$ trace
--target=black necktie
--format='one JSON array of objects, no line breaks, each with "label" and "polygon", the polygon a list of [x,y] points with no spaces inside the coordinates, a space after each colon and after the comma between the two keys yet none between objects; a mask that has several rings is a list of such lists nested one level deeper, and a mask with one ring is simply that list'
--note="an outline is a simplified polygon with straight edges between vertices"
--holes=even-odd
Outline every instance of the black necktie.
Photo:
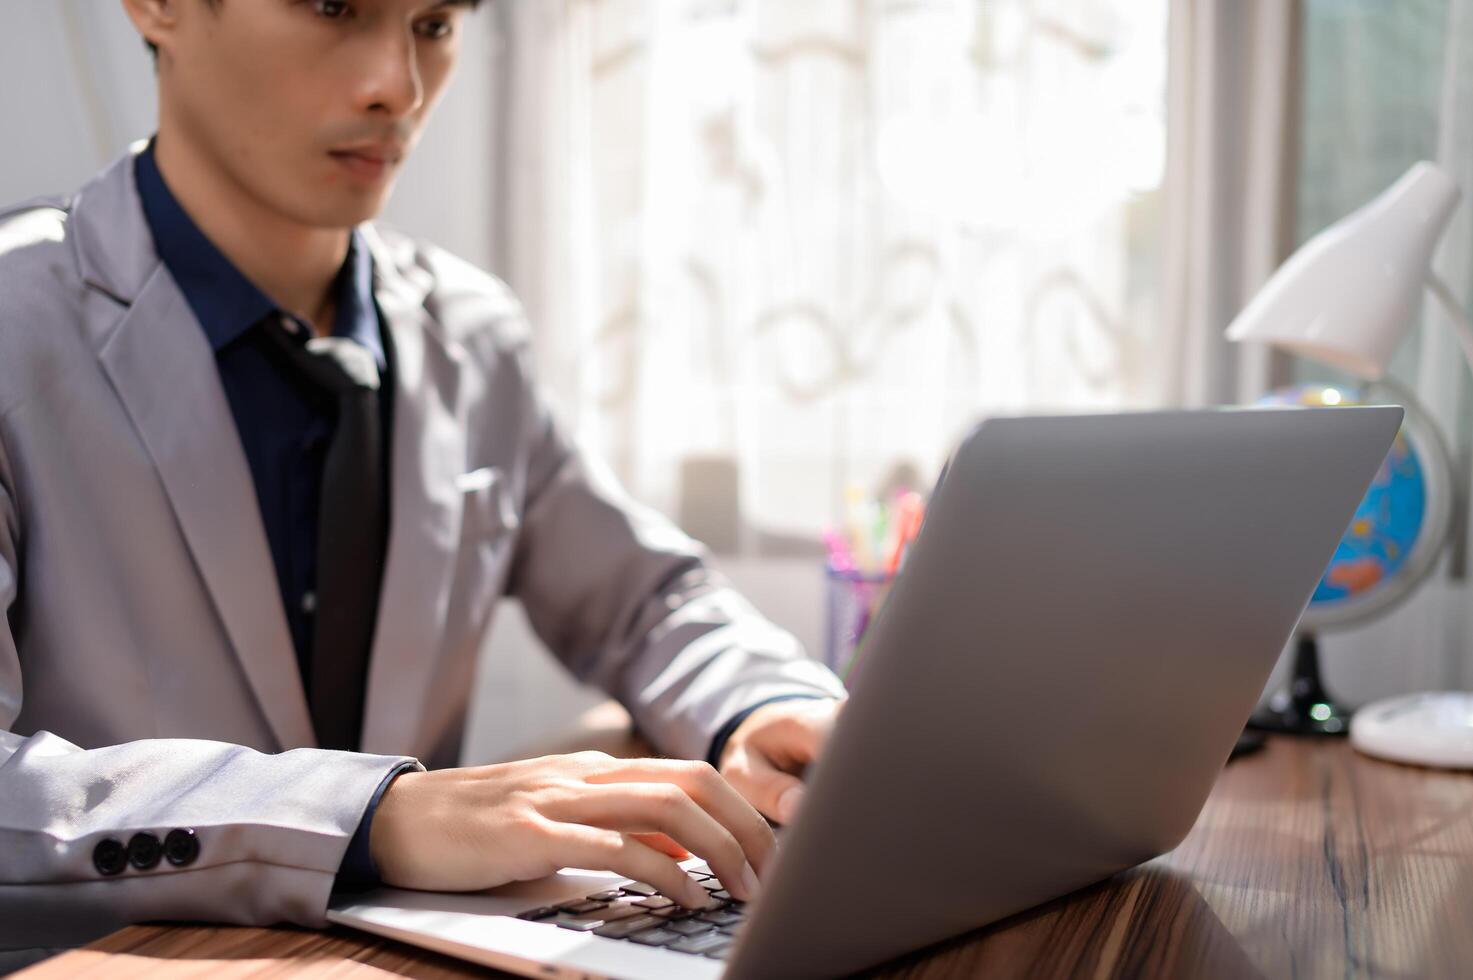
[{"label": "black necktie", "polygon": [[337,398],[337,422],[324,460],[318,518],[318,541],[313,642],[308,683],[311,712],[320,747],[356,750],[359,743],[368,662],[374,631],[385,546],[387,501],[379,396],[379,372],[373,353],[351,338],[315,337],[303,343],[293,334],[303,329],[285,317],[265,323],[265,331],[303,376]]}]

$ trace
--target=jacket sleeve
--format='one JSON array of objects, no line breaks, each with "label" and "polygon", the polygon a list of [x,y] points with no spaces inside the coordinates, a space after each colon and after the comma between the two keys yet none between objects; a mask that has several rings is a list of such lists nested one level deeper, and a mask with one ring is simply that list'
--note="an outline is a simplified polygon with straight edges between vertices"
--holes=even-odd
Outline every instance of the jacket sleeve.
[{"label": "jacket sleeve", "polygon": [[265,924],[281,921],[321,927],[339,862],[371,796],[387,773],[408,759],[309,749],[270,755],[227,743],[185,739],[150,739],[85,750],[46,730],[24,735],[13,730],[24,696],[22,660],[16,637],[21,622],[21,528],[4,448],[0,443],[0,667],[0,963],[6,951],[75,945],[137,920],[165,919]]},{"label": "jacket sleeve", "polygon": [[681,758],[705,759],[714,737],[726,721],[752,705],[782,696],[843,697],[844,687],[828,668],[807,657],[794,637],[767,620],[706,563],[705,549],[656,512],[629,499],[606,466],[564,436],[532,380],[524,344],[519,350],[523,443],[528,447],[522,521],[508,588],[523,604],[535,632],[578,677],[601,687],[628,707],[639,729],[659,750]]}]

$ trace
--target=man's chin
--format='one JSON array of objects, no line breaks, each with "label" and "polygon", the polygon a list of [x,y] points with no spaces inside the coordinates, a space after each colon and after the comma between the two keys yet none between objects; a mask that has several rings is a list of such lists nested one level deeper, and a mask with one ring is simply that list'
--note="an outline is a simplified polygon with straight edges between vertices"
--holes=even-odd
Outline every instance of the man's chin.
[{"label": "man's chin", "polygon": [[325,172],[314,168],[309,172],[304,172],[291,190],[294,208],[305,223],[322,228],[347,228],[375,218],[387,203],[397,176],[397,167],[372,178],[349,173],[336,162]]},{"label": "man's chin", "polygon": [[304,223],[320,228],[349,229],[374,218],[381,212],[385,196],[376,196],[371,200],[366,199],[338,202],[318,202],[308,215],[304,216]]}]

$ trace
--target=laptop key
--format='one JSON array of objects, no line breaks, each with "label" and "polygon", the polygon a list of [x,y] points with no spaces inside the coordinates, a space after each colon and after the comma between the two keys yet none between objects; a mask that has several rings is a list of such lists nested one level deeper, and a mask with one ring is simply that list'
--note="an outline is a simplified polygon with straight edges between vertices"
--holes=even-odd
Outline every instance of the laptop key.
[{"label": "laptop key", "polygon": [[709,923],[703,922],[697,919],[686,919],[688,920],[672,921],[667,923],[666,928],[683,935],[692,936],[713,931],[717,928]]},{"label": "laptop key", "polygon": [[675,905],[674,901],[662,895],[657,895],[632,903],[638,906],[652,910],[666,908]]},{"label": "laptop key", "polygon": [[651,897],[659,894],[659,889],[654,886],[644,882],[632,881],[628,881],[620,884],[619,888],[625,893],[639,895],[643,897]]},{"label": "laptop key", "polygon": [[664,928],[658,928],[639,932],[628,937],[630,941],[647,946],[666,946],[686,939],[680,934]]},{"label": "laptop key", "polygon": [[617,889],[598,892],[587,896],[587,900],[602,902],[610,902],[623,897],[623,893]]},{"label": "laptop key", "polygon": [[719,933],[712,933],[704,935],[687,936],[679,942],[669,945],[670,950],[678,952],[698,954],[708,954],[724,950],[733,942],[732,938]]},{"label": "laptop key", "polygon": [[610,905],[598,911],[590,913],[583,917],[600,919],[605,922],[619,921],[633,916],[646,914],[646,910],[640,909],[629,903],[619,903]]},{"label": "laptop key", "polygon": [[701,914],[698,919],[719,926],[725,926],[744,921],[744,916],[739,913],[728,910],[719,910]]},{"label": "laptop key", "polygon": [[617,921],[602,924],[595,922],[594,934],[606,938],[623,939],[638,931],[664,925],[664,921],[652,915],[640,915],[635,917],[621,919]]},{"label": "laptop key", "polygon": [[518,914],[517,918],[530,921],[539,921],[553,916],[558,914],[558,909],[551,907],[541,907],[532,909]]},{"label": "laptop key", "polygon": [[668,921],[673,921],[682,920],[694,917],[699,913],[695,910],[687,909],[680,906],[671,905],[673,906],[653,910],[650,914],[656,915]]},{"label": "laptop key", "polygon": [[607,904],[599,901],[581,900],[576,900],[557,906],[559,911],[575,915],[580,915],[605,908]]},{"label": "laptop key", "polygon": [[565,929],[582,932],[591,932],[605,926],[603,920],[596,918],[583,918],[561,915],[545,921]]}]

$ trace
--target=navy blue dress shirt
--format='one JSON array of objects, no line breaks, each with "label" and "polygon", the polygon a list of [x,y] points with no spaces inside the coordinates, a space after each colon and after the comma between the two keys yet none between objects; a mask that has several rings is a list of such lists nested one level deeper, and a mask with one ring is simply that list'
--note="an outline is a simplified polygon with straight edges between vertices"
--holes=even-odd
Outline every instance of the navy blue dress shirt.
[{"label": "navy blue dress shirt", "polygon": [[[165,185],[150,147],[137,157],[136,177],[145,214],[159,254],[195,314],[214,351],[222,383],[250,469],[297,658],[306,683],[311,655],[317,555],[317,519],[324,457],[335,427],[335,397],[299,377],[256,329],[267,316],[282,315],[276,304],[248,280],[202,233]],[[384,382],[379,391],[388,392],[387,364],[378,315],[372,292],[371,255],[355,231],[336,283],[337,307],[333,335],[354,339],[376,355]],[[297,329],[310,332],[311,327],[292,317]]]},{"label": "navy blue dress shirt", "polygon": [[[294,372],[261,334],[261,322],[284,312],[229,261],[195,224],[166,185],[150,144],[136,159],[135,176],[141,202],[158,253],[197,318],[215,354],[217,368],[252,477],[303,684],[310,683],[318,535],[318,511],[325,454],[335,428],[336,400]],[[375,355],[380,367],[383,432],[390,433],[391,366],[372,289],[372,260],[357,231],[351,233],[347,255],[335,281],[336,305],[333,335],[355,339]],[[374,808],[398,769],[379,786],[350,845],[339,874],[341,885],[372,885],[378,878],[368,853],[368,835]],[[296,329],[309,333],[312,327],[291,316]]]}]

